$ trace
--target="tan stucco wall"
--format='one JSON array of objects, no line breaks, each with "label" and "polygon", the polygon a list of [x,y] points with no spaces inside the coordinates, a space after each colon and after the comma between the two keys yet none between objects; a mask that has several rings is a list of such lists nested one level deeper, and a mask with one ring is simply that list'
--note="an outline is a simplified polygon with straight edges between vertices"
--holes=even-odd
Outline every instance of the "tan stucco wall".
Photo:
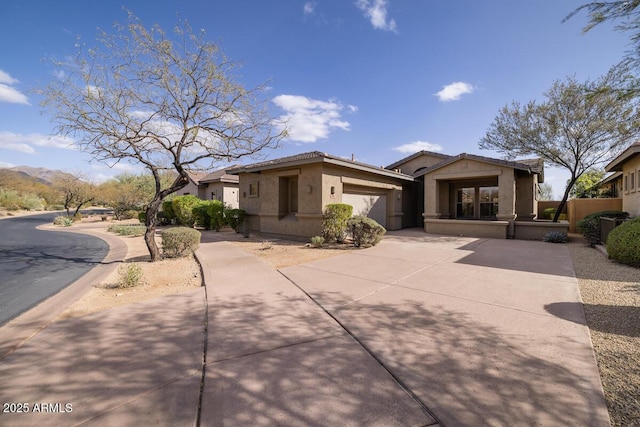
[{"label": "tan stucco wall", "polygon": [[[628,160],[623,166],[623,183],[626,178],[627,184],[626,190],[623,189],[621,193],[622,197],[622,210],[628,212],[632,216],[640,216],[640,155],[638,155]],[[635,183],[632,189],[631,180],[631,175],[633,172]]]},{"label": "tan stucco wall", "polygon": [[428,154],[424,154],[416,158],[410,160],[397,166],[395,169],[400,169],[401,172],[405,174],[412,175],[419,169],[432,166],[436,164],[441,163],[444,159],[439,156],[432,156]]},{"label": "tan stucco wall", "polygon": [[455,212],[455,189],[473,183],[477,185],[497,185],[499,189],[499,219],[511,219],[515,212],[515,195],[514,170],[508,167],[467,159],[463,159],[426,174],[424,184],[425,198],[424,205],[425,218],[444,218],[453,217]]},{"label": "tan stucco wall", "polygon": [[503,239],[507,238],[507,230],[509,225],[509,221],[488,221],[466,220],[444,219],[425,219],[425,233],[435,234],[484,238],[490,238]]},{"label": "tan stucco wall", "polygon": [[[311,164],[265,171],[261,173],[243,173],[239,175],[240,187],[240,208],[246,211],[251,229],[265,234],[298,238],[307,238],[321,234],[322,228],[321,224],[324,207],[328,204],[341,203],[345,189],[353,191],[367,191],[373,193],[387,195],[387,228],[391,230],[400,229],[402,225],[402,181],[391,178],[380,177],[374,174],[329,164],[315,163]],[[281,177],[298,177],[298,210],[297,214],[283,215],[280,195]],[[250,196],[249,187],[251,183],[258,183],[258,197]]]}]

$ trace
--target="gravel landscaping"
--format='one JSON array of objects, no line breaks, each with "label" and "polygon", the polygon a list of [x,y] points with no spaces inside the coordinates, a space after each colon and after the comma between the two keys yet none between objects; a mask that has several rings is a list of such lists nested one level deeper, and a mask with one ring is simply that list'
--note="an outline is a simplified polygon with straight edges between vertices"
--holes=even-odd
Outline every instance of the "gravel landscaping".
[{"label": "gravel landscaping", "polygon": [[568,246],[570,252],[583,301],[587,322],[589,327],[611,420],[612,426],[640,426],[640,269],[622,265],[610,260],[598,250],[588,247],[581,237],[573,237]]}]

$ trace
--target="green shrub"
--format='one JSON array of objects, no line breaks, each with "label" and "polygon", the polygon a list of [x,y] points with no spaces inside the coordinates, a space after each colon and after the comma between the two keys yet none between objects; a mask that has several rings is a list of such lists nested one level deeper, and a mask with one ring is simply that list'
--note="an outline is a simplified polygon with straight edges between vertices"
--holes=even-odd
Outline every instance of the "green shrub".
[{"label": "green shrub", "polygon": [[197,250],[199,246],[201,235],[199,231],[192,228],[184,227],[175,227],[167,229],[162,232],[162,245],[164,256],[170,258],[174,258],[188,256]]},{"label": "green shrub", "polygon": [[211,202],[209,201],[200,200],[198,204],[195,205],[192,209],[192,213],[194,225],[202,227],[206,229],[210,229],[210,218],[207,212],[208,208]]},{"label": "green shrub", "polygon": [[543,241],[553,243],[565,243],[568,241],[568,237],[566,233],[558,231],[551,231],[544,236]]},{"label": "green shrub", "polygon": [[168,223],[169,222],[173,219],[177,219],[176,218],[175,212],[173,208],[173,204],[172,200],[165,200],[162,204],[162,218],[166,219]]},{"label": "green shrub", "polygon": [[314,247],[319,248],[323,246],[324,242],[324,237],[320,236],[313,236],[311,239],[311,243]]},{"label": "green shrub", "polygon": [[173,211],[177,220],[178,224],[189,227],[193,227],[195,223],[195,218],[193,214],[193,209],[203,201],[194,195],[175,196],[172,201]]},{"label": "green shrub", "polygon": [[636,267],[640,267],[640,217],[624,222],[613,230],[609,235],[606,243],[607,247],[607,251],[611,259],[621,263]]},{"label": "green shrub", "polygon": [[144,225],[134,224],[114,224],[108,227],[108,232],[112,232],[121,236],[140,236],[145,234],[146,228]]},{"label": "green shrub", "polygon": [[546,208],[543,210],[542,217],[544,219],[552,220],[554,217],[557,210],[556,208],[550,207],[551,208]]},{"label": "green shrub", "polygon": [[119,288],[127,288],[134,287],[139,285],[143,275],[143,271],[140,265],[136,263],[127,263],[119,265],[118,271],[120,278],[118,285]]},{"label": "green shrub", "polygon": [[58,216],[54,218],[53,224],[55,225],[68,227],[72,225],[73,223],[73,219],[67,216]]},{"label": "green shrub", "polygon": [[347,234],[347,222],[352,215],[353,211],[353,206],[346,204],[330,204],[325,207],[325,209],[322,220],[322,234],[326,241],[335,241],[342,244]]},{"label": "green shrub", "polygon": [[145,224],[146,222],[146,211],[139,211],[138,214],[138,219],[140,223]]},{"label": "green shrub", "polygon": [[211,200],[207,206],[206,211],[207,215],[209,219],[209,227],[215,231],[219,231],[224,224],[225,226],[224,209],[224,205],[221,201],[215,200]]},{"label": "green shrub", "polygon": [[347,221],[348,228],[351,232],[354,246],[359,247],[364,247],[375,246],[381,240],[383,235],[386,233],[386,229],[374,220],[365,216],[354,216]]},{"label": "green shrub", "polygon": [[617,211],[600,211],[588,215],[576,223],[578,229],[586,239],[590,246],[594,246],[600,242],[600,217],[619,218],[628,218],[629,214],[627,212]]},{"label": "green shrub", "polygon": [[129,210],[123,211],[119,214],[118,219],[121,220],[127,220],[131,219],[138,218],[138,211],[136,210],[131,209]]},{"label": "green shrub", "polygon": [[240,232],[243,223],[246,215],[246,212],[242,209],[225,209],[223,212],[225,221],[236,233]]}]

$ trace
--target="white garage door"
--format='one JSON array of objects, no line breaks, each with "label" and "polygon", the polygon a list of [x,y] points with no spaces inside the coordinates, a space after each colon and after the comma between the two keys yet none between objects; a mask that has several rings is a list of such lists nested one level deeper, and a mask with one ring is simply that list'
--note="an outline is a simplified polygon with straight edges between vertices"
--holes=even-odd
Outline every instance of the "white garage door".
[{"label": "white garage door", "polygon": [[344,193],[342,199],[343,203],[353,206],[353,215],[363,215],[373,219],[381,225],[386,227],[386,195],[361,194],[351,193]]}]

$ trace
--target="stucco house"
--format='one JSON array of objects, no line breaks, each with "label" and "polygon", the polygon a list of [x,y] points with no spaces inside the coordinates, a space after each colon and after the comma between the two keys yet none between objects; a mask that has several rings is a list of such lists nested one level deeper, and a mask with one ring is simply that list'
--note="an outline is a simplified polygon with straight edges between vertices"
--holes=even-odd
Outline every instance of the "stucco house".
[{"label": "stucco house", "polygon": [[239,175],[240,191],[240,208],[246,211],[250,229],[269,235],[305,238],[321,234],[323,209],[327,204],[348,203],[354,207],[354,214],[364,214],[374,219],[389,230],[396,230],[403,227],[403,201],[404,187],[414,184],[414,178],[409,175],[315,151],[239,167],[227,172]]},{"label": "stucco house", "polygon": [[239,208],[239,179],[237,175],[232,175],[227,172],[229,168],[207,173],[202,173],[188,172],[190,183],[177,192],[178,195],[185,195],[192,194],[204,200],[218,200],[222,202],[227,206],[234,208]]},{"label": "stucco house", "polygon": [[[535,224],[531,222],[537,215],[537,204],[538,184],[544,181],[543,163],[540,159],[515,161],[508,161],[464,153],[454,156],[450,156],[422,151],[389,166],[399,170],[411,172],[422,188],[420,204],[426,233],[464,235],[479,237],[508,238],[533,238]],[[516,221],[520,221],[520,227],[516,226]]]},{"label": "stucco house", "polygon": [[354,214],[363,214],[372,218],[390,230],[419,226],[429,233],[504,238],[539,238],[540,234],[533,220],[537,214],[537,186],[543,179],[543,163],[539,159],[513,162],[468,154],[453,156],[424,151],[416,153],[386,167],[377,167],[315,151],[230,169],[227,173],[239,175],[240,207],[247,212],[250,229],[271,235],[304,238],[321,234],[322,213],[326,205],[332,203],[346,203],[354,206]]},{"label": "stucco house", "polygon": [[618,174],[619,184],[622,187],[617,196],[622,198],[622,210],[627,212],[632,216],[640,216],[640,142],[636,142],[630,146],[623,152],[608,164],[604,169],[608,172],[614,172]]}]

